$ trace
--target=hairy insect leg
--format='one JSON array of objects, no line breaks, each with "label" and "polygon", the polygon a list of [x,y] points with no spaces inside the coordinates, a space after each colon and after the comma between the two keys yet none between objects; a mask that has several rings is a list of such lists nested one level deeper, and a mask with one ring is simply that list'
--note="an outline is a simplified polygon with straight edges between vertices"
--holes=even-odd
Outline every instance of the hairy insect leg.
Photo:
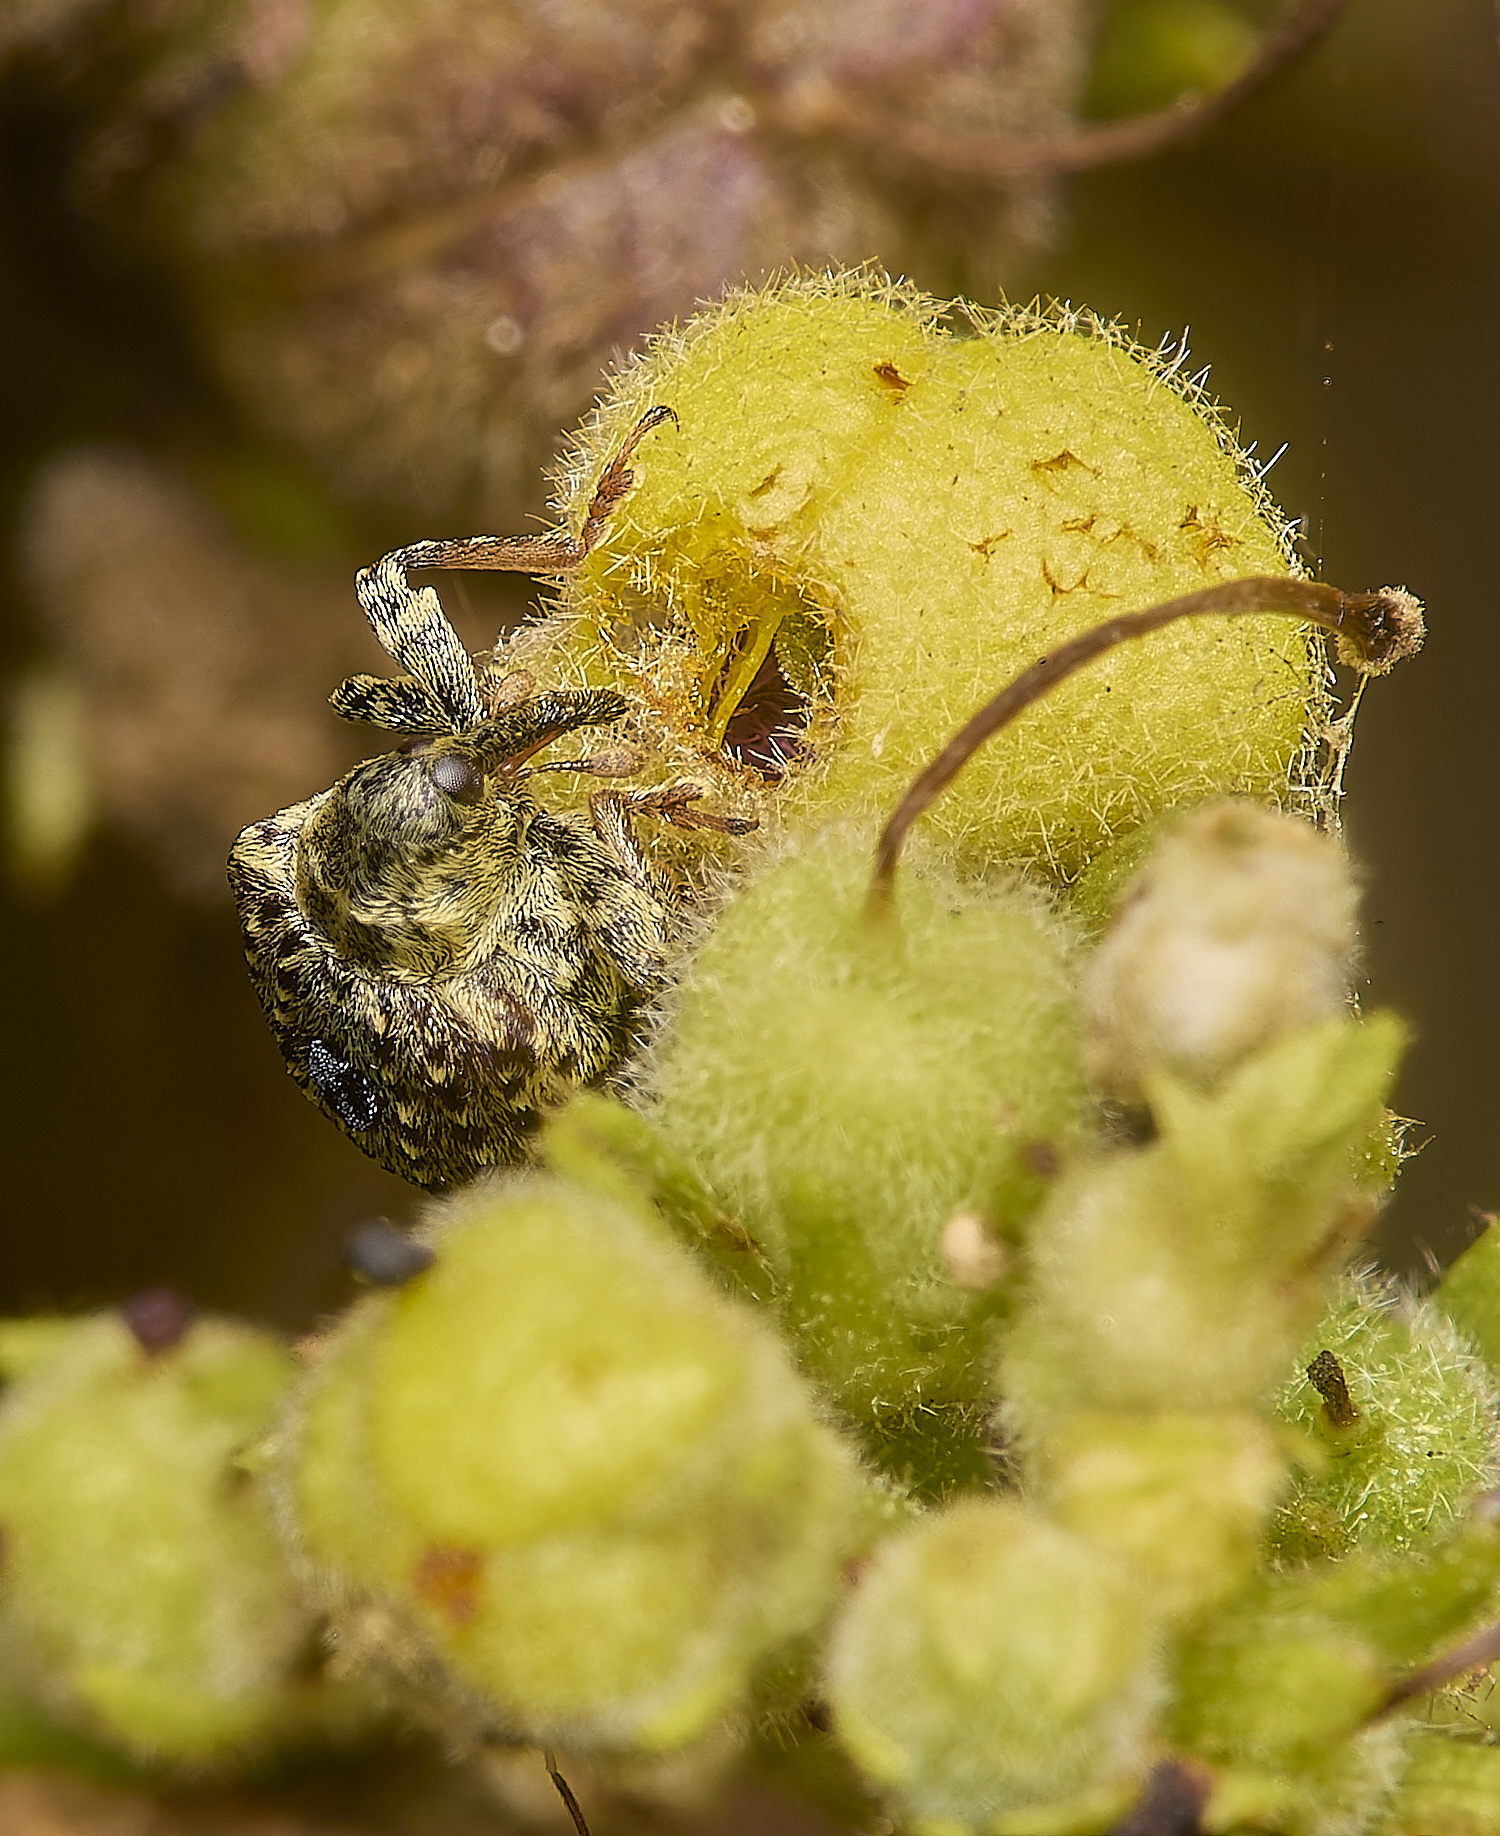
[{"label": "hairy insect leg", "polygon": [[417,567],[518,571],[547,576],[576,568],[595,546],[611,513],[635,481],[628,463],[645,434],[676,413],[660,405],[644,415],[601,474],[579,535],[558,529],[541,536],[482,536],[459,540],[417,542],[392,552],[356,576],[356,592],[370,626],[383,647],[413,680],[395,681],[364,675],[349,677],[329,699],[341,717],[399,731],[430,735],[467,730],[490,712],[502,711],[509,701],[486,702],[486,694],[501,695],[504,683],[482,692],[472,661],[431,587],[412,587],[406,570]]},{"label": "hairy insect leg", "polygon": [[656,816],[686,830],[707,830],[736,835],[747,833],[758,826],[757,820],[717,815],[690,807],[705,794],[701,787],[689,782],[654,789],[630,791],[604,790],[593,792],[589,799],[591,816],[596,833],[637,883],[660,898],[662,889],[644,854],[633,826],[637,816]]}]

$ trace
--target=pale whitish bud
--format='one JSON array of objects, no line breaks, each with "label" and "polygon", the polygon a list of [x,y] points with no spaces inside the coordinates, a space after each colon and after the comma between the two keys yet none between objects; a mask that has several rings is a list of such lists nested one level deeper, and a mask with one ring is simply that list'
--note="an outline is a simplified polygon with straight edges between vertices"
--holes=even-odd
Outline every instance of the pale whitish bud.
[{"label": "pale whitish bud", "polygon": [[1174,826],[1153,853],[1100,945],[1085,981],[1085,1058],[1096,1084],[1127,1103],[1142,1100],[1142,1075],[1157,1068],[1206,1086],[1273,1039],[1336,1014],[1346,999],[1357,895],[1337,844],[1305,823],[1246,802],[1218,802],[1193,813]]},{"label": "pale whitish bud", "polygon": [[960,1211],[952,1216],[943,1229],[940,1247],[944,1267],[951,1281],[960,1288],[981,1291],[996,1285],[1007,1273],[1011,1264],[1010,1252],[996,1239],[983,1216],[971,1211]]}]

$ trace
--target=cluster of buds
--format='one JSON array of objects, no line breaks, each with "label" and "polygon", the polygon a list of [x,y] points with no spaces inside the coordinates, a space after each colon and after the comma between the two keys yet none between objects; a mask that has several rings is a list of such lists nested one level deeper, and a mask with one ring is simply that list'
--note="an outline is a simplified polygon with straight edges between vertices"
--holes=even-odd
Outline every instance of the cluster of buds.
[{"label": "cluster of buds", "polygon": [[[563,608],[496,659],[567,688],[621,689],[651,716],[630,739],[663,783],[686,763],[763,819],[678,844],[695,896],[692,950],[617,1094],[581,1093],[541,1124],[532,1168],[495,1173],[429,1210],[417,1235],[362,1243],[369,1293],[304,1349],[300,1378],[265,1337],[236,1328],[94,1321],[10,1328],[11,1389],[0,1409],[0,1635],[30,1698],[62,1725],[178,1767],[229,1762],[288,1735],[373,1676],[390,1702],[470,1755],[562,1746],[597,1769],[718,1755],[774,1728],[790,1773],[838,1768],[919,1836],[1100,1836],[1115,1828],[1494,1836],[1500,1809],[1474,1675],[1497,1658],[1500,1252],[1481,1242],[1422,1306],[1353,1267],[1397,1156],[1387,1102],[1406,1029],[1352,1008],[1355,883],[1335,837],[1290,808],[1304,722],[1322,715],[1319,626],[1375,674],[1420,641],[1419,611],[1403,592],[1347,595],[1290,576],[1284,532],[1219,425],[1104,326],[1015,314],[957,338],[926,302],[854,276],[734,298],[631,368],[580,444],[577,490],[633,426],[636,487],[571,575]],[[105,1548],[151,1518],[130,1584],[90,1593]],[[293,1661],[320,1625],[327,1675]]]}]

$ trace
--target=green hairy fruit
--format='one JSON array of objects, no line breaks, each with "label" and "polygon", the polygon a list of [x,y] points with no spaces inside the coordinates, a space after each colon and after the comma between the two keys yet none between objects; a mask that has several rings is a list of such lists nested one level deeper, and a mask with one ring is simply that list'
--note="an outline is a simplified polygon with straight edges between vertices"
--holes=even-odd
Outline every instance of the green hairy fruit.
[{"label": "green hairy fruit", "polygon": [[1298,1373],[1275,1397],[1279,1418],[1311,1435],[1322,1457],[1302,1471],[1277,1515],[1272,1534],[1273,1549],[1285,1561],[1341,1554],[1353,1548],[1402,1552],[1421,1547],[1448,1529],[1500,1472],[1500,1397],[1490,1371],[1436,1305],[1402,1302],[1386,1281],[1365,1275],[1349,1277],[1303,1347]]},{"label": "green hairy fruit", "polygon": [[[991,1335],[1011,1291],[1002,1277],[1052,1171],[1084,1131],[1088,1113],[1077,1042],[1069,933],[1034,892],[1018,884],[966,891],[940,870],[904,877],[894,925],[871,924],[864,915],[871,852],[863,839],[835,832],[756,872],[727,907],[686,973],[650,1085],[663,1136],[692,1162],[761,1249],[778,1289],[778,1310],[806,1368],[827,1388],[877,1459],[921,1486],[983,1479]],[[980,1252],[978,1274],[953,1261],[954,1222]]]},{"label": "green hairy fruit", "polygon": [[850,1457],[822,1425],[774,1338],[739,1303],[723,1298],[644,1208],[549,1179],[475,1187],[441,1214],[433,1232],[434,1265],[400,1291],[361,1302],[318,1350],[282,1438],[282,1484],[303,1556],[339,1608],[339,1631],[350,1656],[377,1659],[434,1690],[449,1726],[595,1748],[673,1749],[707,1732],[743,1706],[761,1662],[815,1625],[831,1604],[840,1561],[858,1545],[862,1490]]},{"label": "green hairy fruit", "polygon": [[[652,403],[670,405],[678,424],[657,429],[636,457],[637,483],[605,542],[567,584],[562,617],[538,629],[514,654],[620,690],[652,711],[639,736],[666,775],[687,773],[763,819],[880,814],[983,698],[1062,639],[1116,614],[1245,575],[1294,571],[1286,531],[1213,410],[1160,359],[1088,316],[950,307],[862,273],[802,278],[739,294],[666,334],[619,377],[594,422],[576,441],[558,506],[574,522],[599,467]],[[1071,881],[1102,847],[1162,809],[1229,792],[1282,799],[1319,691],[1315,649],[1304,630],[1272,618],[1168,630],[1061,685],[1008,741],[978,759],[928,820],[947,848],[970,867],[1010,860]]]},{"label": "green hairy fruit", "polygon": [[313,1731],[318,1718],[337,1708],[304,1670],[316,1629],[315,1612],[297,1588],[273,1527],[270,1504],[240,1459],[266,1431],[294,1371],[290,1356],[270,1335],[224,1320],[199,1319],[174,1343],[148,1350],[116,1314],[0,1326],[0,1365],[17,1378],[0,1403],[0,1516],[5,1554],[0,1576],[0,1650],[6,1670],[48,1717],[147,1762],[196,1768],[243,1759],[282,1738]]},{"label": "green hairy fruit", "polygon": [[[935,1515],[883,1544],[834,1636],[828,1662],[829,1686],[839,1733],[869,1775],[894,1791],[921,1830],[936,1834],[1060,1799],[1101,1793],[1104,1807],[1124,1808],[1148,1765],[1150,1716],[1159,1688],[1149,1607],[1125,1566],[1013,1502],[974,1500]],[[1024,1816],[986,1825],[993,1830],[1036,1829]]]}]

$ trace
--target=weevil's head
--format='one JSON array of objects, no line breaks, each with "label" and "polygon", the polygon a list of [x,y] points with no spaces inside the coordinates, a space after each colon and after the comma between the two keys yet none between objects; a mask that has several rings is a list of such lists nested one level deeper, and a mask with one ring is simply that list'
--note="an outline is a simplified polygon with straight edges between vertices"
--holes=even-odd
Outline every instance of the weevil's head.
[{"label": "weevil's head", "polygon": [[532,878],[526,838],[536,807],[521,770],[526,760],[564,732],[620,719],[627,706],[616,694],[591,693],[541,695],[455,734],[416,738],[353,769],[321,799],[300,831],[296,891],[300,910],[347,958],[364,966],[426,976],[460,968],[506,905],[523,897]]}]

